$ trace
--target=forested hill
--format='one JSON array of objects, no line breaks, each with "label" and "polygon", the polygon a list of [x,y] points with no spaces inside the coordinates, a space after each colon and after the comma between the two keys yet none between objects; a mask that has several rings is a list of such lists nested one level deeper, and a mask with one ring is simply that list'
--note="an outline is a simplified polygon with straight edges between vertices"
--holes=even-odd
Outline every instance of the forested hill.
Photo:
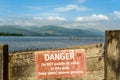
[{"label": "forested hill", "polygon": [[0,31],[0,36],[23,36],[23,34],[9,33],[1,32]]},{"label": "forested hill", "polygon": [[104,32],[98,31],[100,30],[92,29],[71,29],[62,27],[49,25],[45,26],[38,27],[34,26],[28,26],[24,27],[18,26],[10,26],[6,25],[8,26],[0,26],[0,32],[2,32],[11,34],[15,33],[13,34],[20,34],[26,36],[103,36],[104,34]]}]

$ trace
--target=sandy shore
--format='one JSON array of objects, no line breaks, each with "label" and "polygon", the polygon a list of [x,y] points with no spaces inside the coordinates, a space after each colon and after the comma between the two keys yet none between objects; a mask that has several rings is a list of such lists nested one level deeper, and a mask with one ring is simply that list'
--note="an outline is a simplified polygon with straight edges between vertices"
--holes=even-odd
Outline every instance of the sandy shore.
[{"label": "sandy shore", "polygon": [[[85,49],[85,53],[86,65],[86,76],[81,79],[82,78],[69,78],[69,80],[103,80],[104,78],[104,56],[103,58],[104,50],[104,43],[101,43],[97,44],[92,44],[80,46],[74,46],[66,48],[54,49],[51,50],[56,50],[71,49]],[[44,51],[42,50],[24,50],[26,51],[13,52],[9,54],[9,67],[11,80],[36,80],[35,71],[35,54],[33,54],[37,51]],[[49,80],[57,80],[55,79],[46,79]],[[68,80],[66,79],[59,79],[62,80]]]},{"label": "sandy shore", "polygon": [[9,52],[12,53],[20,53],[23,52],[21,53],[28,52],[33,52],[38,51],[51,50],[56,50],[69,49],[78,49],[83,48],[81,49],[93,48],[94,47],[99,48],[103,50],[104,48],[104,43],[100,43],[96,44],[91,44],[85,45],[75,46],[71,46],[66,48],[62,48],[48,49],[28,49],[16,51]]}]

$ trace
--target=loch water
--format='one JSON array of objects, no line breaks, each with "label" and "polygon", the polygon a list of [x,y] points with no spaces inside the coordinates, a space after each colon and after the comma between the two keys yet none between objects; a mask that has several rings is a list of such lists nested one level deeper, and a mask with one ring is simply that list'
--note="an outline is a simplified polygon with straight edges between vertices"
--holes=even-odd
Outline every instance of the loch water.
[{"label": "loch water", "polygon": [[47,49],[62,48],[70,47],[72,46],[76,46],[90,44],[103,43],[104,41],[104,37],[79,37],[77,38],[65,37],[49,36],[0,36],[0,44],[8,44],[9,48],[9,51],[13,51],[26,50],[33,50],[40,49],[38,50]]}]

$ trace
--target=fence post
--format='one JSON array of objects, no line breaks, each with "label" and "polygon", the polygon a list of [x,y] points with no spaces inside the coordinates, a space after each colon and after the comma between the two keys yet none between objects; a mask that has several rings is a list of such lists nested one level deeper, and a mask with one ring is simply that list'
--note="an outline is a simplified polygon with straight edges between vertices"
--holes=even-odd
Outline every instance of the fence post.
[{"label": "fence post", "polygon": [[105,80],[120,80],[120,30],[108,30],[110,31],[106,31],[106,35],[105,48]]},{"label": "fence post", "polygon": [[0,43],[0,80],[8,80],[8,45],[1,45]]}]

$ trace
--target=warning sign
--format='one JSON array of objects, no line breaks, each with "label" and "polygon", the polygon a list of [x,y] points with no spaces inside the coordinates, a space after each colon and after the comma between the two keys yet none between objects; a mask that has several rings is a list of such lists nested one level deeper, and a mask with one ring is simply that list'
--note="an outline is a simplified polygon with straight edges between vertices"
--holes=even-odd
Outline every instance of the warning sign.
[{"label": "warning sign", "polygon": [[45,78],[66,78],[77,77],[81,77],[85,76],[86,71],[85,68],[85,55],[84,57],[85,52],[84,49],[73,49],[71,50],[63,50],[47,51],[39,51],[35,53],[36,63],[36,77],[41,79],[42,77],[42,79]]}]

